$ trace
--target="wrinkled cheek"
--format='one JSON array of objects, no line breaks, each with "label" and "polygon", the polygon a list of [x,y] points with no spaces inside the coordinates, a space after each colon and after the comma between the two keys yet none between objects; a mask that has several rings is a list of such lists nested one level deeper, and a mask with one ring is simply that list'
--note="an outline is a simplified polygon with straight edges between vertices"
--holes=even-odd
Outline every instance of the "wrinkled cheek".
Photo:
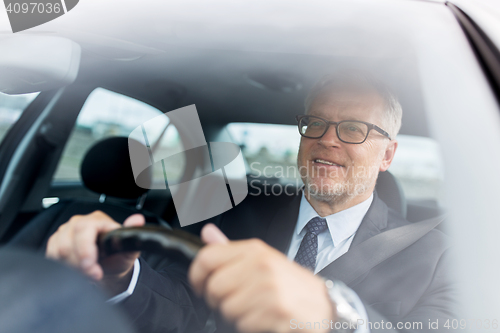
[{"label": "wrinkled cheek", "polygon": [[307,176],[312,166],[310,162],[309,164],[308,161],[304,161],[302,160],[300,154],[298,157],[297,164],[299,173],[302,178],[308,177]]},{"label": "wrinkled cheek", "polygon": [[353,177],[357,178],[370,179],[377,175],[378,175],[379,164],[376,163],[376,161],[372,161],[372,163],[367,164],[359,166],[353,168]]}]

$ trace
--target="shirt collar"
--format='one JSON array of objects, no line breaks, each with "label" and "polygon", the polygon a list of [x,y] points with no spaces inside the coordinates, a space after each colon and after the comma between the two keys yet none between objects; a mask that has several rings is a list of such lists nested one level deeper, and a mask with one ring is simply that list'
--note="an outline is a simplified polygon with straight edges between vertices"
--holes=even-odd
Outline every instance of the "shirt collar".
[{"label": "shirt collar", "polygon": [[[334,246],[336,246],[343,241],[354,235],[367,212],[373,200],[373,192],[368,199],[356,205],[344,210],[328,216],[324,217],[327,222],[329,232],[333,241]],[[298,234],[305,232],[304,228],[309,221],[313,218],[319,216],[319,215],[314,209],[305,197],[304,192],[302,195],[297,223],[295,231]]]}]

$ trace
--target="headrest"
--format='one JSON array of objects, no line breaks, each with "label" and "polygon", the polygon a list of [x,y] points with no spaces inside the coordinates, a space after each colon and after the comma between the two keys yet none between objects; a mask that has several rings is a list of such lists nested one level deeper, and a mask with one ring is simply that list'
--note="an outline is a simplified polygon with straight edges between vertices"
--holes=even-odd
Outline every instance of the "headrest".
[{"label": "headrest", "polygon": [[406,218],[407,210],[407,205],[403,189],[402,188],[398,181],[388,170],[384,172],[379,172],[379,173],[375,189],[380,199],[386,203],[388,207],[389,207],[400,213],[402,216]]},{"label": "headrest", "polygon": [[[81,175],[84,185],[89,189],[100,194],[127,199],[138,198],[149,190],[138,186],[135,182],[129,155],[129,139],[131,144],[143,145],[137,141],[124,137],[112,137],[101,141],[95,144],[86,154],[81,165]],[[141,184],[147,183],[151,183],[151,172],[145,172],[140,175],[146,178],[148,182],[141,182]]]}]

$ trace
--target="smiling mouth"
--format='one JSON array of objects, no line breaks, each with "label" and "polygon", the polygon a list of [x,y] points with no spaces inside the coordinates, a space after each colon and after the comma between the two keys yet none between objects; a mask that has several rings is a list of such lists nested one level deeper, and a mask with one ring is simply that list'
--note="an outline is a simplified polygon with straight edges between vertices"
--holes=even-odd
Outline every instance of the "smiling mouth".
[{"label": "smiling mouth", "polygon": [[331,166],[343,167],[343,166],[326,160],[320,159],[315,159],[312,161],[316,164],[319,164]]}]

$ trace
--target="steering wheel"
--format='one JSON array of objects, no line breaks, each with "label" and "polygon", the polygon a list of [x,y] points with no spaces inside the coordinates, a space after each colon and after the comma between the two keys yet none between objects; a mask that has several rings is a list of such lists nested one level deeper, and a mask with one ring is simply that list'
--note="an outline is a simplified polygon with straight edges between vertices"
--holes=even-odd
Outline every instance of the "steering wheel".
[{"label": "steering wheel", "polygon": [[[142,227],[134,227],[120,228],[101,235],[98,240],[98,245],[101,257],[103,257],[122,252],[137,251],[145,251],[167,256],[169,259],[186,261],[191,262],[204,245],[200,238],[184,231],[177,229],[166,229],[165,227],[153,226],[146,226]],[[218,331],[223,332],[236,332],[234,326],[224,320],[218,321]]]},{"label": "steering wheel", "polygon": [[99,236],[98,243],[100,257],[104,257],[118,253],[136,251],[144,251],[164,255],[175,260],[183,260],[192,261],[198,252],[204,245],[200,238],[184,231],[176,229],[167,229],[163,227],[153,226],[145,226],[141,227],[135,227],[119,228]]}]

